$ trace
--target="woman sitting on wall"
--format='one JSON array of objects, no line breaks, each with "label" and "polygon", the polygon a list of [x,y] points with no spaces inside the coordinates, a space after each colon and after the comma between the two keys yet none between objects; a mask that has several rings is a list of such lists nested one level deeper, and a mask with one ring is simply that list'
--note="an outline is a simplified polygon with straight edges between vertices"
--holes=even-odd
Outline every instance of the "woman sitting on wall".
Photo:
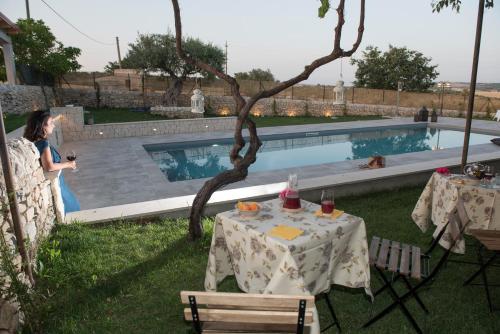
[{"label": "woman sitting on wall", "polygon": [[[33,142],[39,151],[40,155],[40,160],[44,171],[48,172],[57,171],[69,168],[74,170],[76,167],[76,162],[74,161],[61,162],[61,157],[55,148],[50,145],[48,138],[52,133],[54,129],[54,120],[49,111],[35,111],[29,116],[25,130],[24,137]],[[63,200],[65,213],[76,211],[80,211],[80,206],[78,201],[75,196],[67,186],[61,173],[59,177],[59,182],[61,191],[61,195]]]}]

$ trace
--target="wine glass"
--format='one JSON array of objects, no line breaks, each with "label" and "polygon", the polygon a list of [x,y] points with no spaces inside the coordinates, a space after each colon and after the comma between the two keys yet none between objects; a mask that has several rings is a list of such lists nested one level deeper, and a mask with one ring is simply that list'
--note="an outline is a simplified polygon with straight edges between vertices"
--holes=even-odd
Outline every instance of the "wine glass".
[{"label": "wine glass", "polygon": [[493,166],[486,166],[484,170],[483,178],[482,180],[482,184],[486,186],[490,186],[492,184],[492,180],[495,175],[495,171]]},{"label": "wine glass", "polygon": [[335,208],[334,195],[333,191],[324,190],[322,191],[321,200],[321,207],[322,213],[327,214],[329,214],[333,212]]},{"label": "wine glass", "polygon": [[[70,151],[66,151],[65,154],[68,161],[76,161],[77,157],[77,155],[75,151],[71,150]],[[78,168],[76,168],[72,170],[74,171],[72,172],[77,172],[78,170]]]}]

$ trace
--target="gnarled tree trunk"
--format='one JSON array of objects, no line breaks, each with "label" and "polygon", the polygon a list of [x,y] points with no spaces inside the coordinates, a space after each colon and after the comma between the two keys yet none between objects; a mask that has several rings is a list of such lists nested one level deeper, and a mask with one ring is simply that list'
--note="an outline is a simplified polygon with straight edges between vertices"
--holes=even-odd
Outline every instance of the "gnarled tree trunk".
[{"label": "gnarled tree trunk", "polygon": [[[341,57],[350,57],[358,48],[363,36],[364,26],[365,0],[360,0],[361,5],[357,39],[349,51],[344,51],[340,45],[342,30],[344,23],[344,12],[345,0],[340,0],[337,9],[338,21],[335,30],[335,38],[332,52],[326,56],[318,58],[307,65],[302,73],[268,90],[261,91],[246,101],[241,96],[238,84],[234,78],[201,61],[192,58],[184,52],[182,45],[182,27],[178,0],[172,0],[175,20],[176,40],[176,46],[178,55],[182,60],[216,76],[226,81],[231,87],[231,92],[236,103],[237,121],[234,133],[234,143],[230,154],[230,158],[233,165],[233,169],[225,171],[206,182],[196,195],[190,213],[189,236],[192,241],[203,236],[203,228],[201,224],[201,215],[206,204],[214,192],[229,184],[245,179],[248,174],[248,167],[256,161],[256,154],[262,143],[258,137],[255,123],[248,116],[251,109],[259,99],[270,97],[308,78],[315,69]],[[243,157],[239,154],[245,144],[242,133],[243,124],[247,124],[250,136],[249,148]]]},{"label": "gnarled tree trunk", "polygon": [[163,97],[163,104],[167,106],[177,106],[178,101],[178,97],[179,97],[182,91],[183,85],[183,79],[175,77],[172,77],[172,81],[170,83],[169,87],[167,88]]}]

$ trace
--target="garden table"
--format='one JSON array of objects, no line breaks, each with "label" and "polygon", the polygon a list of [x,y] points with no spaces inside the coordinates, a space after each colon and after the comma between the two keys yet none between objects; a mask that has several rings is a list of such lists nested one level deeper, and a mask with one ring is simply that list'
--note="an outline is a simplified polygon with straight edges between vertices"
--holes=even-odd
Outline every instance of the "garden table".
[{"label": "garden table", "polygon": [[[454,182],[452,178],[438,173],[433,173],[419,198],[415,207],[412,213],[412,219],[424,233],[432,223],[437,227],[434,236],[436,236],[447,223],[449,214],[455,207],[459,197],[463,199],[468,216],[471,221],[465,231],[468,235],[468,229],[500,230],[500,188],[486,188],[475,185],[461,184]],[[462,254],[465,253],[465,244],[464,240],[460,240],[451,251]],[[439,243],[444,247],[449,249],[449,238],[445,234]]]},{"label": "garden table", "polygon": [[[215,291],[219,282],[229,275],[234,275],[241,290],[251,293],[295,294],[316,295],[329,290],[332,283],[354,288],[363,288],[371,297],[370,282],[370,271],[366,230],[364,219],[345,213],[333,221],[330,217],[318,217],[314,213],[319,209],[318,205],[302,200],[301,204],[304,210],[297,213],[288,213],[283,211],[279,198],[261,203],[261,211],[257,217],[242,217],[235,209],[216,215],[213,235],[206,272],[205,287],[206,291]],[[304,233],[291,241],[268,235],[269,231],[279,225],[284,225],[300,229]]]}]

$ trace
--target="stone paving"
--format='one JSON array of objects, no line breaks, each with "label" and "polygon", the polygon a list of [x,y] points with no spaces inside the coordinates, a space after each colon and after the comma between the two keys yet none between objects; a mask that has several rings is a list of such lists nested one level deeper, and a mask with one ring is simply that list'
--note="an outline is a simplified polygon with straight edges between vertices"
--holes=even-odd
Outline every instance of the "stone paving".
[{"label": "stone paving", "polygon": [[[232,132],[212,132],[207,133],[107,139],[103,139],[64,143],[61,153],[68,149],[77,151],[79,172],[64,171],[66,180],[81,202],[82,209],[89,209],[195,194],[207,179],[169,182],[142,146],[147,144],[204,140],[232,137]],[[246,180],[231,185],[224,189],[230,189],[285,181],[289,173],[298,173],[300,179],[320,177],[326,175],[338,174],[359,169],[358,165],[366,160],[353,160],[333,163],[255,173],[250,174]],[[260,135],[346,129],[415,124],[411,118],[394,118],[381,120],[293,126],[271,127],[258,129]],[[462,151],[460,142],[457,148],[403,154],[385,157],[388,166],[404,165],[419,162],[460,156]],[[473,129],[486,133],[500,135],[500,122],[473,120]],[[465,119],[440,118],[436,126],[449,129],[464,128]],[[469,154],[476,154],[492,152],[498,152],[500,148],[492,143],[470,146]]]}]

